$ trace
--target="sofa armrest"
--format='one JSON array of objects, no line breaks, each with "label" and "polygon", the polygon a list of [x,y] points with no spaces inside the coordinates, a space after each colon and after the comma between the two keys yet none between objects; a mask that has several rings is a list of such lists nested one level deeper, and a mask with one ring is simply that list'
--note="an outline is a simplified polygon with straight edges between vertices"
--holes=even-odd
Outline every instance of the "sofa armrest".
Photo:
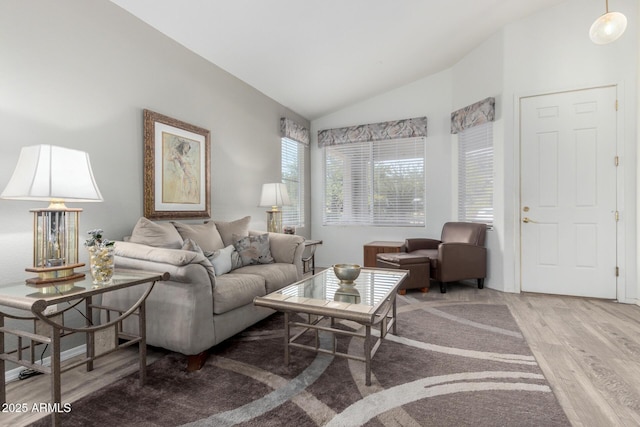
[{"label": "sofa armrest", "polygon": [[[177,249],[160,248],[129,242],[119,241],[115,243],[115,264],[117,268],[127,268],[158,272],[170,272],[172,281],[186,283],[197,281],[203,281],[203,277],[190,277],[196,272],[206,273],[212,289],[215,285],[215,273],[213,267],[210,262],[203,254],[195,252]],[[197,266],[201,268],[184,268],[188,266]]]},{"label": "sofa armrest", "polygon": [[[269,232],[269,241],[271,254],[276,263],[287,263],[296,265],[298,272],[298,278],[301,278],[303,274],[303,270],[302,255],[305,247],[304,244],[304,237],[300,236],[281,233],[273,233]],[[266,232],[250,231],[249,234],[252,235],[264,234]]]}]

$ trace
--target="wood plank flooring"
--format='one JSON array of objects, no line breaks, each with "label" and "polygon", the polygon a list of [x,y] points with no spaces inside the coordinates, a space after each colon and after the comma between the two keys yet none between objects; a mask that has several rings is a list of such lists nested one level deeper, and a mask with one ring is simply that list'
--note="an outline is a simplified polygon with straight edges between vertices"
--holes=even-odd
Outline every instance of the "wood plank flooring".
[{"label": "wood plank flooring", "polygon": [[[574,426],[640,426],[640,307],[603,300],[533,294],[508,294],[486,289],[479,290],[471,285],[455,284],[449,286],[447,294],[441,294],[437,288],[428,293],[408,292],[406,297],[418,300],[432,301],[436,305],[462,301],[485,303],[500,303],[508,305],[563,409]],[[98,359],[94,372],[86,373],[82,366],[62,375],[63,402],[72,402],[85,395],[137,370],[137,354],[133,348]],[[26,380],[11,382],[6,389],[8,402],[49,402],[49,378],[43,375]],[[0,426],[20,426],[30,424],[42,414],[6,414],[0,414]],[[150,349],[149,362],[163,354]]]}]

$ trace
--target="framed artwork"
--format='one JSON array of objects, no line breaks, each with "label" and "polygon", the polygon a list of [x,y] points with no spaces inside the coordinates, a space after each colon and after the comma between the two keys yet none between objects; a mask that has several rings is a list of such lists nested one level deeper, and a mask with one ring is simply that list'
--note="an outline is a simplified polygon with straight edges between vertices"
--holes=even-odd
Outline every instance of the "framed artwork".
[{"label": "framed artwork", "polygon": [[211,213],[210,202],[210,132],[205,129],[144,109],[144,216],[151,219],[210,218]]}]

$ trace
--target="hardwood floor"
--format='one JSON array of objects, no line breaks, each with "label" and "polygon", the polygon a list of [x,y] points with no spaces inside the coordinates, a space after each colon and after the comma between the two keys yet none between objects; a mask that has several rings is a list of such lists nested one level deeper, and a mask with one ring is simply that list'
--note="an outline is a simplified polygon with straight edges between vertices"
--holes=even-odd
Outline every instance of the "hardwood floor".
[{"label": "hardwood floor", "polygon": [[[403,298],[430,301],[437,305],[461,301],[484,303],[502,303],[509,306],[539,364],[573,426],[640,426],[640,307],[603,300],[533,294],[508,294],[486,289],[479,290],[471,285],[455,284],[449,286],[447,294],[441,294],[436,288],[425,294],[410,291]],[[62,375],[63,402],[71,402],[137,370],[135,349],[115,353],[98,360],[94,371],[87,374],[81,366]],[[49,402],[49,377],[43,375],[23,381],[9,383],[7,390],[7,402],[31,403]],[[33,422],[40,414],[5,414],[0,415],[0,426],[22,426]],[[150,349],[149,362],[162,355]]]}]

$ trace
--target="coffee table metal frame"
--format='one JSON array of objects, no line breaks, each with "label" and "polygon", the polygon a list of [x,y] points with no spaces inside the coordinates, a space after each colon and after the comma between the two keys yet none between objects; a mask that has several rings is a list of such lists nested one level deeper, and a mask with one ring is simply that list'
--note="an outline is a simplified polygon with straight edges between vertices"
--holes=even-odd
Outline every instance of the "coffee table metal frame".
[{"label": "coffee table metal frame", "polygon": [[[333,300],[329,294],[339,288],[340,284],[331,268],[262,297],[255,297],[254,305],[270,308],[284,313],[284,338],[285,350],[284,359],[285,365],[289,364],[291,347],[304,349],[360,361],[365,363],[365,382],[367,386],[371,385],[371,361],[388,332],[397,333],[396,308],[396,300],[397,290],[408,275],[407,270],[363,269],[354,286],[362,296],[360,301]],[[348,336],[364,339],[364,357],[337,351],[337,336]],[[335,328],[336,319],[353,321],[364,326],[364,332],[355,332]],[[319,331],[330,332],[333,336],[331,349],[320,347]],[[313,345],[296,342],[309,331],[315,334]],[[325,296],[317,297],[309,288],[324,285]],[[306,321],[293,320],[291,314],[306,315]],[[292,336],[292,327],[298,327],[303,329]],[[376,336],[372,335],[372,328],[379,328],[380,334]],[[379,279],[378,293],[374,294],[376,279]],[[329,325],[320,323],[325,319],[330,319]]]}]

